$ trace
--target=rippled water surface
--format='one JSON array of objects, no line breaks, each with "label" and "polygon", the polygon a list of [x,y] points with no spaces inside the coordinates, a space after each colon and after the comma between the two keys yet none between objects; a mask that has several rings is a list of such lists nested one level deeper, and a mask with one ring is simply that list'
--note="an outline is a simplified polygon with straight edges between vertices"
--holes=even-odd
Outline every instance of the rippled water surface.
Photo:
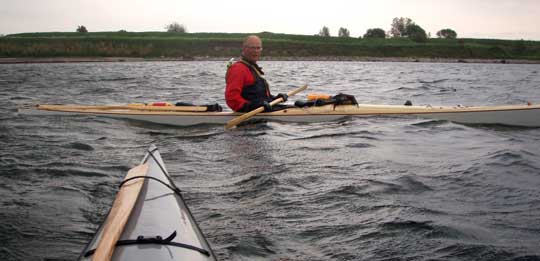
[{"label": "rippled water surface", "polygon": [[[540,129],[497,126],[474,126],[404,117],[378,117],[346,119],[338,122],[299,124],[271,122],[248,125],[232,131],[224,131],[223,126],[199,126],[183,128],[132,121],[83,116],[49,117],[16,114],[18,105],[41,103],[108,104],[161,101],[190,101],[201,104],[218,102],[223,105],[225,62],[143,62],[139,63],[89,63],[0,65],[0,208],[0,260],[71,260],[77,257],[109,209],[120,182],[128,169],[139,163],[148,144],[157,144],[169,170],[217,255],[221,260],[540,260]],[[310,92],[354,94],[361,103],[401,104],[407,99],[416,104],[457,105],[480,105],[540,103],[540,65],[325,62],[261,62],[274,92],[286,92],[304,83],[310,83]]]}]

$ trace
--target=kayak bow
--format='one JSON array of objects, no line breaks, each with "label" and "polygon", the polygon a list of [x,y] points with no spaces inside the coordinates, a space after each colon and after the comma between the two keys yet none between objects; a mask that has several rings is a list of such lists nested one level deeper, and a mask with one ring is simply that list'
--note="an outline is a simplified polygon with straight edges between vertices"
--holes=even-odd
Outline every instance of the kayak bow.
[{"label": "kayak bow", "polygon": [[[109,260],[108,257],[112,260],[187,260],[204,261],[215,260],[214,254],[187,206],[179,190],[172,181],[166,170],[160,155],[156,147],[151,145],[140,166],[131,170],[129,176],[122,182],[120,190],[105,223],[101,225],[94,237],[86,247],[78,260]],[[125,212],[116,210],[118,201],[129,201],[129,197],[135,195],[133,209],[127,219],[118,239],[111,231],[117,229],[116,222],[111,227],[109,221],[119,219]],[[97,256],[100,250],[99,245],[108,244],[107,240],[113,242],[112,256]],[[123,195],[125,187],[129,187],[138,182],[143,182],[140,192]]]}]

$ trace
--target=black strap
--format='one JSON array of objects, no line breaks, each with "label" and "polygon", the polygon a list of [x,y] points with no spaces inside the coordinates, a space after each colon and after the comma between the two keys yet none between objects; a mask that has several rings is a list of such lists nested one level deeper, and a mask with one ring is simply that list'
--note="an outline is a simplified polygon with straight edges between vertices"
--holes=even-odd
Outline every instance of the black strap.
[{"label": "black strap", "polygon": [[223,110],[222,106],[217,103],[212,104],[200,105],[196,105],[191,103],[183,102],[177,102],[176,101],[175,106],[195,106],[206,107],[206,112],[220,112]]},{"label": "black strap", "polygon": [[130,178],[125,180],[120,183],[119,188],[120,188],[127,182],[135,179],[139,179],[141,178],[145,179],[149,179],[157,181],[170,189],[174,192],[180,195],[181,191],[179,188],[170,186],[171,185],[167,184],[161,180],[154,177],[148,176],[134,176]]},{"label": "black strap", "polygon": [[[180,189],[174,185],[174,183],[171,179],[163,166],[162,166],[153,153],[155,151],[157,151],[157,147],[152,150],[147,150],[149,156],[153,158],[155,162],[158,166],[162,172],[168,178],[170,185],[157,178],[149,176],[135,176],[128,179],[124,180],[119,184],[119,188],[120,188],[127,182],[135,179],[139,179],[141,178],[145,179],[149,179],[157,181],[170,189],[176,194],[183,200],[184,200]],[[147,157],[144,161],[144,163],[146,163],[148,159]]]},{"label": "black strap", "polygon": [[339,105],[347,104],[358,105],[358,103],[354,96],[342,93],[339,93],[331,98],[331,100],[334,100],[334,104]]},{"label": "black strap", "polygon": [[[159,167],[162,172],[163,173],[164,173],[168,180],[170,184],[172,184],[173,187],[177,187],[174,184],[174,182],[170,177],[165,169],[160,163],[153,153],[153,152],[158,150],[157,147],[150,151],[150,150],[147,151],[149,156],[153,158],[156,163]],[[148,158],[149,157],[147,157],[144,162],[145,163],[147,162]],[[181,195],[179,192],[178,194],[181,196]]]},{"label": "black strap", "polygon": [[[175,246],[192,250],[196,251],[206,256],[210,256],[209,251],[201,248],[190,245],[185,244],[176,242],[171,242],[177,235],[176,231],[175,231],[164,240],[161,236],[151,237],[138,236],[136,240],[121,240],[117,241],[116,246],[132,245],[139,244],[151,244],[168,245]],[[89,257],[95,253],[96,249],[88,250],[84,255],[84,257]]]},{"label": "black strap", "polygon": [[223,110],[222,106],[221,106],[217,103],[213,104],[209,104],[207,105],[203,105],[206,106],[207,110],[205,111],[210,112],[222,112]]},{"label": "black strap", "polygon": [[295,106],[298,107],[306,107],[319,106],[330,105],[330,104],[334,105],[334,108],[339,105],[358,105],[357,101],[353,95],[343,94],[344,93],[340,93],[334,96],[333,96],[329,99],[318,99],[310,101],[306,101],[298,100],[295,102]]}]

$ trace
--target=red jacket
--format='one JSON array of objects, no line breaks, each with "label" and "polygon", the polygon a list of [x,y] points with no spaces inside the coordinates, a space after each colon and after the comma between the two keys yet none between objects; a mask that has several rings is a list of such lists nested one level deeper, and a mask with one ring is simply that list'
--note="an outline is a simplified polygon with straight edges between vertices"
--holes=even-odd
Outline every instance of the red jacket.
[{"label": "red jacket", "polygon": [[252,85],[255,83],[255,79],[248,66],[240,62],[236,62],[229,68],[226,77],[226,82],[225,97],[227,105],[234,111],[239,111],[248,101],[243,98],[241,94],[244,87]]},{"label": "red jacket", "polygon": [[255,64],[252,68],[243,61],[240,61],[233,64],[228,70],[226,77],[226,81],[225,98],[228,106],[235,111],[248,111],[260,106],[263,101],[271,102],[272,98],[266,80],[261,76],[262,72],[259,67]]}]

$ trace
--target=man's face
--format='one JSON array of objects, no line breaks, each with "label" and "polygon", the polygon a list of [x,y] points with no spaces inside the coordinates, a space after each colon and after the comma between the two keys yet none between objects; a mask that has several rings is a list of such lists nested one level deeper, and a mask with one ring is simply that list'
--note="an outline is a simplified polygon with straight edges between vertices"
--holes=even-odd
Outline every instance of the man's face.
[{"label": "man's face", "polygon": [[256,62],[259,60],[262,50],[262,43],[260,39],[256,38],[252,38],[248,40],[243,48],[243,56],[247,59],[252,62]]}]

